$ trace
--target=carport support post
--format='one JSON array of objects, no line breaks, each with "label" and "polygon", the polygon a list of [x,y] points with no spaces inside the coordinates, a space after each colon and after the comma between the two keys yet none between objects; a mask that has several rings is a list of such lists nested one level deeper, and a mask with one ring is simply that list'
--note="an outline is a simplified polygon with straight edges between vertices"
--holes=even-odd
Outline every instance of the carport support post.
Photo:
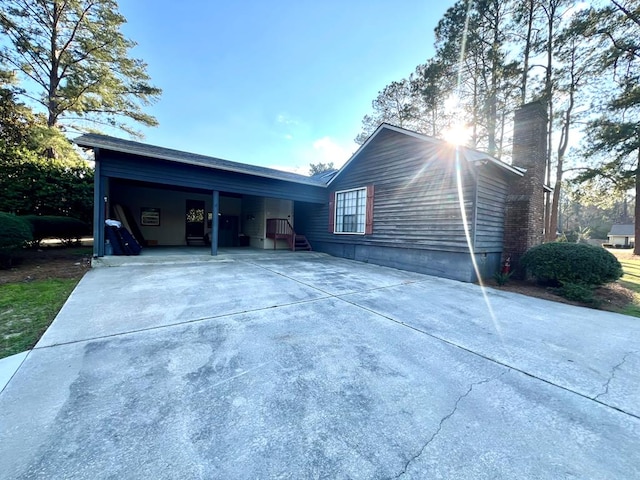
[{"label": "carport support post", "polygon": [[216,257],[218,249],[218,241],[219,219],[219,191],[213,191],[212,225],[211,238],[211,255]]},{"label": "carport support post", "polygon": [[107,213],[105,212],[106,202],[106,197],[107,185],[106,178],[102,176],[101,169],[101,165],[99,159],[99,148],[94,150],[95,167],[94,172],[94,204],[93,227],[93,253],[94,257],[99,257],[104,256],[105,252],[104,244],[105,240],[105,222]]}]

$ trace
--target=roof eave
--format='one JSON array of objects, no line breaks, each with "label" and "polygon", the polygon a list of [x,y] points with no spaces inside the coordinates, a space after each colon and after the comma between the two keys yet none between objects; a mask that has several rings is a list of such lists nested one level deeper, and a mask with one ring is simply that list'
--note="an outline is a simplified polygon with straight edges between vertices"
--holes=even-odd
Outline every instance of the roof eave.
[{"label": "roof eave", "polygon": [[140,149],[121,147],[107,144],[96,139],[89,141],[82,141],[83,135],[73,140],[78,146],[88,148],[96,148],[129,154],[169,161],[206,168],[221,170],[230,172],[256,176],[277,180],[308,185],[310,186],[325,187],[325,184],[314,181],[306,181],[302,179],[285,179],[275,175],[271,175],[263,173],[244,171],[240,169],[235,169],[219,165],[213,166],[209,166],[196,162],[183,159],[176,156],[161,154],[151,154]]},{"label": "roof eave", "polygon": [[[344,171],[373,140],[382,130],[389,130],[404,134],[411,137],[416,138],[431,144],[443,142],[443,141],[423,134],[385,123],[381,123],[378,127],[367,139],[333,177],[327,184],[328,186],[341,175],[342,171]],[[482,158],[471,160],[465,157],[467,161],[471,163],[479,161],[488,161],[497,166],[521,177],[524,176],[524,172],[487,154],[482,154]],[[472,151],[464,147],[467,150]]]}]

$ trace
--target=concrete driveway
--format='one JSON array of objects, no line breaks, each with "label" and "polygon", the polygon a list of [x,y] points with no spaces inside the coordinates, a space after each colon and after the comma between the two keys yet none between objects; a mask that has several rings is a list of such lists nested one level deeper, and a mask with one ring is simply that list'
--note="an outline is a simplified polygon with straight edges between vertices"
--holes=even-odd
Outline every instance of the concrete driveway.
[{"label": "concrete driveway", "polygon": [[0,395],[0,478],[252,479],[257,478],[456,478],[623,479],[640,477],[640,322],[634,318],[554,303],[489,289],[486,294],[477,286],[310,253],[227,257],[200,264],[144,265],[93,269],[84,277],[48,331]]}]

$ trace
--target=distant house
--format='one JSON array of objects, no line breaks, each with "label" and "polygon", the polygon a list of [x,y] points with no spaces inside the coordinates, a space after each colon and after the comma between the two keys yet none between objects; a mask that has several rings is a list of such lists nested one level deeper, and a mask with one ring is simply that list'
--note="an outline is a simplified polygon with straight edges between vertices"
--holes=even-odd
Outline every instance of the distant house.
[{"label": "distant house", "polygon": [[94,256],[105,255],[104,219],[118,215],[148,246],[203,244],[209,238],[213,256],[222,247],[286,248],[295,249],[310,244],[313,249],[337,256],[471,282],[494,274],[507,257],[516,260],[528,248],[542,241],[543,190],[546,120],[545,108],[535,102],[516,111],[512,166],[476,150],[454,146],[431,137],[383,123],[339,171],[309,177],[93,134],[77,137],[76,144],[94,150],[95,160]]},{"label": "distant house", "polygon": [[633,247],[635,244],[635,228],[634,224],[615,224],[617,225],[612,225],[611,230],[608,235],[608,243],[615,246],[626,247]]}]

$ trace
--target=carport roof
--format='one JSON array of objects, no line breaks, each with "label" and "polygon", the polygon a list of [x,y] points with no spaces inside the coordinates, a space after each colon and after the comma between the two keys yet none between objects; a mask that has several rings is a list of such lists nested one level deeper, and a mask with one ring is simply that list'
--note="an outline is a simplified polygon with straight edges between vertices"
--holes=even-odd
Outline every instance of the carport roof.
[{"label": "carport roof", "polygon": [[82,135],[74,139],[75,143],[81,147],[105,150],[142,156],[151,158],[233,172],[316,186],[326,186],[326,178],[319,176],[311,177],[269,168],[252,165],[171,149],[99,134],[90,133]]}]

